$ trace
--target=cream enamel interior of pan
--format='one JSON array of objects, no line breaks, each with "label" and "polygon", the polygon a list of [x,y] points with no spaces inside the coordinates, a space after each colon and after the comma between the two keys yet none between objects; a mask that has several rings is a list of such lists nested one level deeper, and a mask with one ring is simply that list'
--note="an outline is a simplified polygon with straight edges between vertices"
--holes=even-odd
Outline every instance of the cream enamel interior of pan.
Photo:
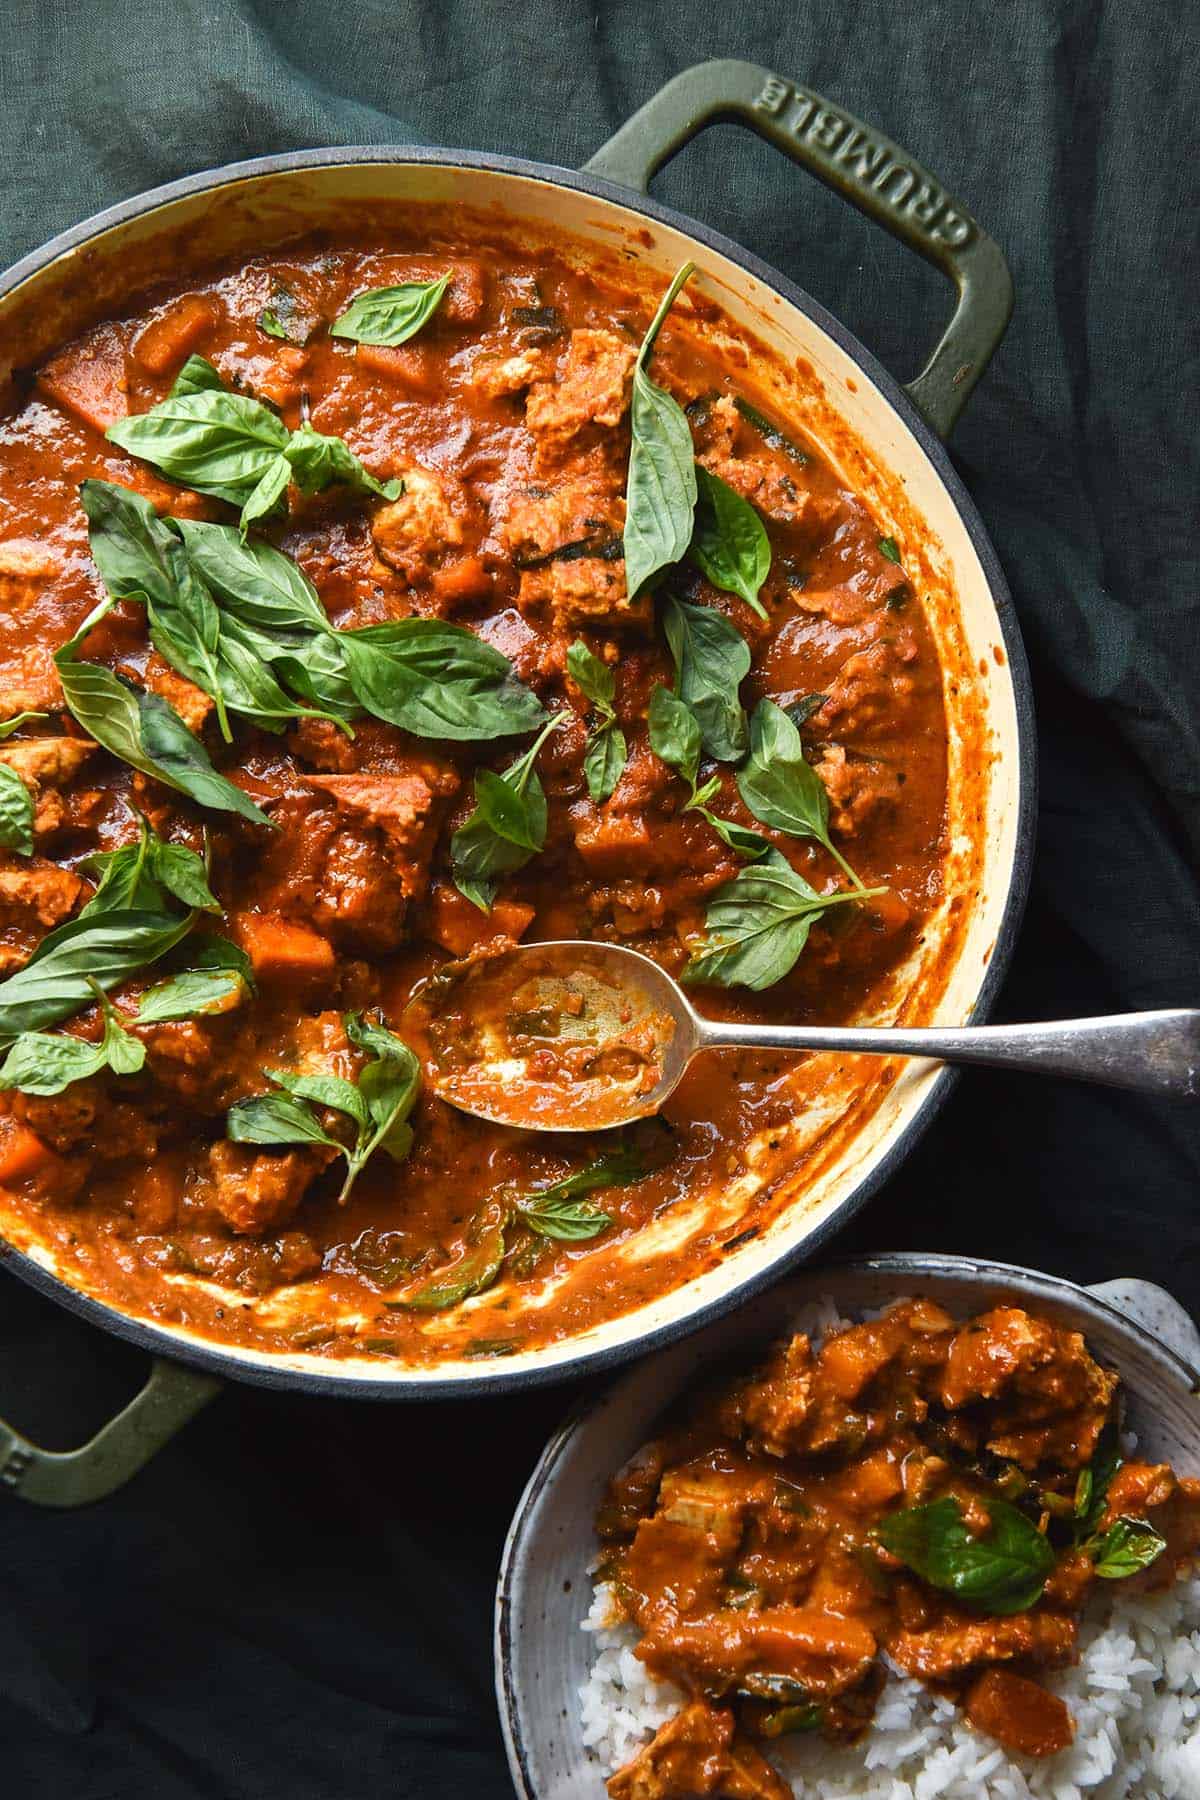
[{"label": "cream enamel interior of pan", "polygon": [[[950,815],[944,901],[916,959],[896,979],[879,1016],[961,1023],[970,1018],[1001,923],[1016,855],[1020,793],[1017,713],[1013,684],[988,583],[965,526],[938,473],[907,425],[856,362],[803,312],[734,263],[678,231],[598,198],[525,175],[441,165],[374,162],[324,165],[239,178],[156,207],[84,241],[18,285],[0,305],[0,363],[26,367],[169,272],[254,253],[324,227],[344,226],[348,208],[369,229],[372,207],[467,206],[508,238],[568,234],[581,241],[580,254],[607,264],[636,262],[649,281],[664,280],[689,256],[730,321],[764,342],[778,360],[767,387],[786,416],[797,417],[902,545],[939,643],[948,720]],[[585,1333],[497,1365],[453,1359],[403,1373],[411,1380],[511,1378],[527,1360],[543,1368],[632,1342],[698,1312],[768,1269],[829,1219],[888,1153],[940,1075],[934,1066],[829,1058],[820,1100],[790,1125],[779,1154],[748,1154],[739,1173],[719,1190],[697,1195],[627,1243],[621,1254],[669,1263],[680,1242],[695,1235],[734,1236],[754,1197],[769,1186],[777,1200],[754,1235],[685,1286]],[[297,1353],[281,1358],[238,1349],[239,1360],[384,1382],[398,1370],[376,1358],[328,1359]],[[9,1240],[52,1267],[27,1218],[0,1218]],[[803,1153],[806,1168],[790,1185],[784,1168]],[[263,1304],[292,1306],[298,1290],[288,1289]],[[69,1283],[87,1289],[82,1272],[61,1268]],[[537,1306],[537,1284],[515,1304]]]}]

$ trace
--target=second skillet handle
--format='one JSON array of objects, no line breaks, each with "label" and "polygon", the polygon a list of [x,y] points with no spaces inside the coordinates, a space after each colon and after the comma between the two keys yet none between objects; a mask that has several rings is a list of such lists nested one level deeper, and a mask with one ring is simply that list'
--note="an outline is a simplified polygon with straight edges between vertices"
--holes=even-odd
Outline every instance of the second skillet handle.
[{"label": "second skillet handle", "polygon": [[749,127],[947,275],[958,293],[953,317],[920,373],[906,390],[935,433],[947,437],[1003,336],[1013,309],[1013,284],[1002,252],[962,203],[948,194],[927,170],[892,140],[807,88],[755,64],[733,59],[708,61],[681,72],[635,113],[584,166],[585,170],[644,193],[653,175],[701,130],[716,122],[735,122]]},{"label": "second skillet handle", "polygon": [[126,1483],[221,1390],[222,1384],[214,1378],[157,1358],[143,1387],[130,1403],[86,1444],[71,1452],[50,1452],[38,1446],[0,1420],[0,1487],[34,1504],[57,1509],[74,1508],[103,1499]]}]

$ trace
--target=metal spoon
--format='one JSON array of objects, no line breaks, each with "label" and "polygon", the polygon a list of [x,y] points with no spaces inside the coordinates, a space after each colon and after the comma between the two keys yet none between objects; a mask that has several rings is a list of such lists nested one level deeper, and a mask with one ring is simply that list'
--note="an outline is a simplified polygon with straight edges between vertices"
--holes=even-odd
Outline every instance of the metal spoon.
[{"label": "metal spoon", "polygon": [[[619,945],[567,940],[519,946],[441,970],[414,1002],[431,1087],[458,1109],[500,1124],[575,1132],[617,1126],[659,1111],[696,1055],[711,1048],[740,1048],[902,1055],[1066,1077],[1181,1099],[1200,1098],[1200,1009],[1176,1009],[1027,1024],[953,1027],[792,1027],[711,1021],[699,1016],[678,984],[650,958]],[[450,1061],[439,1053],[439,1022],[454,1019]],[[564,1052],[577,1058],[565,1077],[557,1062]],[[603,1062],[616,1031],[619,1057]],[[537,1013],[529,1012],[531,992],[537,997]]]}]

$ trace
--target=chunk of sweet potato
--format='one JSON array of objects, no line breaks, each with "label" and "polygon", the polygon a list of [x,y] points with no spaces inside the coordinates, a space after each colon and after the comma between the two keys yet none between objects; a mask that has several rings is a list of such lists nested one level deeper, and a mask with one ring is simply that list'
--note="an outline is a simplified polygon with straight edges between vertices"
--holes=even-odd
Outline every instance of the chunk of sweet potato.
[{"label": "chunk of sweet potato", "polygon": [[209,296],[188,295],[173,304],[141,332],[133,347],[133,354],[142,367],[153,375],[164,375],[177,369],[198,347],[219,322],[219,304]]},{"label": "chunk of sweet potato", "polygon": [[60,1160],[55,1153],[35,1132],[11,1117],[1,1117],[0,1122],[0,1186],[14,1187],[23,1185],[34,1179],[52,1174]]},{"label": "chunk of sweet potato", "polygon": [[358,344],[355,359],[359,370],[393,383],[399,388],[422,398],[435,398],[443,390],[444,378],[440,362],[432,355],[428,346],[413,344],[395,346]]},{"label": "chunk of sweet potato", "polygon": [[534,907],[514,900],[498,899],[489,914],[484,914],[453,887],[438,882],[431,893],[427,930],[430,937],[455,957],[465,957],[481,946],[503,939],[518,940],[534,918]]},{"label": "chunk of sweet potato", "polygon": [[38,384],[44,394],[88,425],[101,432],[128,414],[127,381],[124,345],[114,327],[100,328],[58,354],[38,372]]},{"label": "chunk of sweet potato", "polygon": [[328,979],[333,975],[335,964],[333,948],[328,940],[310,927],[275,914],[246,914],[236,921],[235,936],[249,956],[256,978],[264,984],[287,982],[306,985]]}]

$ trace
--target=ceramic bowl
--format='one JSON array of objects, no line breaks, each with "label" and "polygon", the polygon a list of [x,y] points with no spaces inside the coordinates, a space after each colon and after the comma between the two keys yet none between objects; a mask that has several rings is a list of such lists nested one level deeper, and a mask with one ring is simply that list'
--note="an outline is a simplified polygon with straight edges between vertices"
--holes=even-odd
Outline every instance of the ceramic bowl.
[{"label": "ceramic bowl", "polygon": [[828,1295],[842,1314],[851,1317],[905,1295],[925,1295],[964,1316],[1010,1300],[1084,1333],[1098,1358],[1119,1369],[1125,1384],[1128,1422],[1144,1455],[1200,1474],[1200,1332],[1176,1301],[1161,1289],[1131,1278],[1090,1289],[1018,1267],[946,1257],[900,1254],[826,1267],[794,1278],[685,1342],[643,1361],[597,1400],[574,1411],[547,1445],[516,1511],[501,1566],[495,1617],[497,1696],[514,1785],[521,1800],[605,1800],[604,1774],[581,1740],[578,1695],[594,1654],[593,1639],[581,1629],[592,1596],[588,1568],[597,1551],[592,1519],[609,1476],[653,1433],[657,1419],[705,1365],[754,1354],[782,1333],[803,1304]]}]

